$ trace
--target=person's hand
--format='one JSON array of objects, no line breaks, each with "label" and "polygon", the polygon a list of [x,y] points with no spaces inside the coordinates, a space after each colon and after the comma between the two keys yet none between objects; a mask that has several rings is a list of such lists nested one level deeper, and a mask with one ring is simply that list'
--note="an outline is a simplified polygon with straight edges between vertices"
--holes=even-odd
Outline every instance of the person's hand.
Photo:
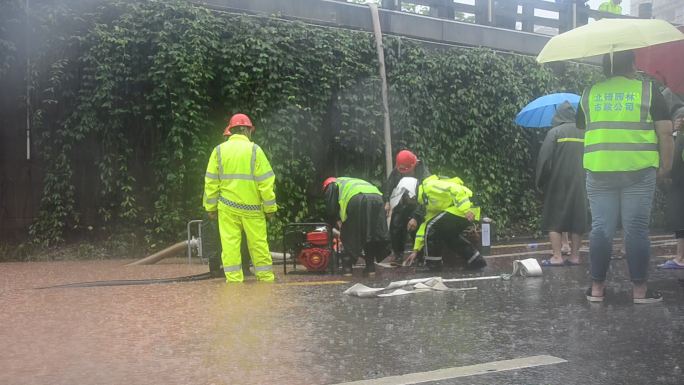
[{"label": "person's hand", "polygon": [[417,257],[417,253],[419,253],[415,250],[413,251],[412,251],[410,255],[404,260],[403,265],[404,266],[410,266],[413,264]]},{"label": "person's hand", "polygon": [[415,231],[415,228],[416,230],[418,224],[417,223],[416,219],[412,218],[411,218],[408,223],[407,226],[407,230],[410,232]]},{"label": "person's hand", "polygon": [[340,231],[338,229],[334,228],[332,229],[333,237],[333,238],[338,239],[340,239],[341,235]]},{"label": "person's hand", "polygon": [[468,221],[473,222],[475,218],[475,216],[473,212],[472,211],[468,211],[465,216]]},{"label": "person's hand", "polygon": [[217,220],[218,217],[217,212],[218,211],[211,211],[207,212],[207,215],[210,220]]},{"label": "person's hand", "polygon": [[384,208],[385,208],[386,216],[387,217],[389,217],[391,211],[391,207],[389,202],[386,202]]},{"label": "person's hand", "polygon": [[341,229],[343,224],[341,220],[337,220],[336,224],[338,229],[342,230]]},{"label": "person's hand", "polygon": [[271,212],[269,213],[265,213],[265,215],[266,219],[270,221],[271,220],[274,218],[275,213]]},{"label": "person's hand", "polygon": [[667,187],[671,184],[670,171],[671,170],[666,170],[662,167],[658,169],[657,174],[657,183],[658,185]]}]

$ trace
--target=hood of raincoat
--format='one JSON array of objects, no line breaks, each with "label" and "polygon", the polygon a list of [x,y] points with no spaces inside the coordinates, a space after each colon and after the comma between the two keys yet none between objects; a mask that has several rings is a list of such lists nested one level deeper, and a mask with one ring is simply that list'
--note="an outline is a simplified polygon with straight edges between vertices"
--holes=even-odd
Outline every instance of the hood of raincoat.
[{"label": "hood of raincoat", "polygon": [[574,108],[569,102],[565,101],[557,107],[556,113],[553,118],[552,123],[553,127],[566,123],[576,123],[576,116],[577,112]]}]

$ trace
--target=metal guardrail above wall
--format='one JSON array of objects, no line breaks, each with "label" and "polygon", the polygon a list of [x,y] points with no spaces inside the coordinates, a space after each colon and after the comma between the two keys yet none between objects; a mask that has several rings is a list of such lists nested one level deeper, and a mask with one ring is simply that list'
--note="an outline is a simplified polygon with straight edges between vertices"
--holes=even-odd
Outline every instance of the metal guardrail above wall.
[{"label": "metal guardrail above wall", "polygon": [[[394,0],[381,0],[381,7],[389,10],[400,11],[404,10],[406,6],[421,6],[423,10],[427,10],[427,15],[450,20],[469,21],[478,24],[513,29],[520,25],[520,30],[527,32],[534,32],[536,27],[548,27],[557,29],[562,32],[587,23],[589,18],[595,19],[606,18],[635,18],[627,15],[617,15],[590,9],[586,6],[582,0],[565,0],[560,2],[540,0],[475,0],[468,2],[464,2],[456,0],[412,0],[408,1]],[[549,16],[540,16],[536,14],[537,10],[550,12]]]}]

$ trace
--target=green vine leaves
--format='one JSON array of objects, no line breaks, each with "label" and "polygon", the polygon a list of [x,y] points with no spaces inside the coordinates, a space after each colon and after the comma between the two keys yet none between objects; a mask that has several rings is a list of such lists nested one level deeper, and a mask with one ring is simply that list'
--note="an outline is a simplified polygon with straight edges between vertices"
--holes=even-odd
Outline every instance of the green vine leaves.
[{"label": "green vine leaves", "polygon": [[[211,149],[220,142],[227,118],[236,111],[249,114],[257,127],[254,140],[264,149],[276,173],[276,190],[280,211],[270,233],[274,241],[285,222],[321,220],[320,183],[328,175],[357,176],[379,184],[384,177],[383,121],[375,47],[370,33],[319,27],[275,19],[214,13],[184,1],[117,1],[100,6],[84,17],[77,10],[63,12],[73,21],[45,31],[52,43],[39,60],[37,89],[51,90],[35,94],[40,106],[34,115],[42,134],[41,148],[46,166],[40,216],[31,229],[32,236],[46,244],[57,242],[87,225],[108,229],[123,228],[144,234],[148,245],[180,239],[187,220],[203,217],[201,202],[204,172]],[[538,215],[539,200],[532,187],[532,161],[537,139],[512,122],[518,110],[531,99],[550,92],[578,92],[593,79],[594,68],[572,65],[558,72],[538,66],[531,58],[478,49],[432,49],[405,39],[385,37],[385,45],[394,149],[411,148],[437,173],[461,176],[474,190],[486,213],[507,227],[529,230]]]}]

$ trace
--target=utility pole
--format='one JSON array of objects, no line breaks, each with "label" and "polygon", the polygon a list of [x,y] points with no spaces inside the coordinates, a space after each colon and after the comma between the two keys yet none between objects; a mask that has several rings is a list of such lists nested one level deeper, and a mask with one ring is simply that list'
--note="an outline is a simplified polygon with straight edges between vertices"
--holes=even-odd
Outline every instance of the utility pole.
[{"label": "utility pole", "polygon": [[382,41],[382,35],[379,18],[378,8],[376,4],[368,4],[371,12],[372,22],[376,44],[376,48],[378,56],[379,68],[379,72],[382,83],[382,87],[381,92],[382,96],[384,120],[384,133],[385,149],[386,171],[386,176],[389,176],[392,170],[392,153],[391,132],[388,97],[388,88],[385,69],[384,52]]}]

